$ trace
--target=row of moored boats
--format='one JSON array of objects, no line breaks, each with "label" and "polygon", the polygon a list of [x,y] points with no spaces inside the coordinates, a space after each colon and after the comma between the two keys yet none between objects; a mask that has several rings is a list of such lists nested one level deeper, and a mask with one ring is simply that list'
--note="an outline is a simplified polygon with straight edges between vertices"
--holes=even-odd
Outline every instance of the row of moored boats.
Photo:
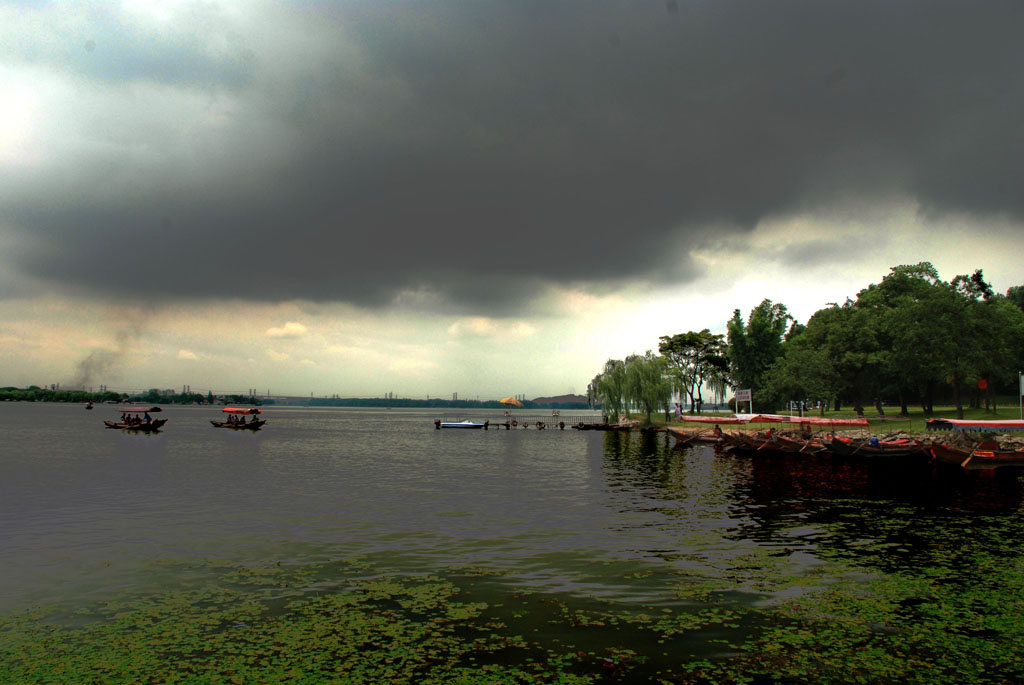
[{"label": "row of moored boats", "polygon": [[[1024,448],[1001,444],[995,440],[971,440],[962,432],[953,432],[928,440],[903,437],[893,439],[836,435],[835,427],[868,426],[866,419],[807,420],[771,415],[760,415],[751,419],[732,420],[709,417],[702,422],[715,424],[712,429],[691,431],[672,428],[667,429],[679,446],[702,442],[713,444],[728,452],[739,454],[773,453],[796,454],[827,454],[850,458],[897,460],[925,459],[966,469],[1024,468]],[[929,428],[958,431],[966,427],[971,430],[995,433],[1002,429],[1016,430],[1024,427],[1024,422],[1006,421],[961,421],[942,419]],[[783,422],[801,424],[792,430],[771,428],[754,432],[745,430],[722,430],[721,424],[752,422]],[[813,425],[828,426],[832,431],[813,434],[810,430]]]}]

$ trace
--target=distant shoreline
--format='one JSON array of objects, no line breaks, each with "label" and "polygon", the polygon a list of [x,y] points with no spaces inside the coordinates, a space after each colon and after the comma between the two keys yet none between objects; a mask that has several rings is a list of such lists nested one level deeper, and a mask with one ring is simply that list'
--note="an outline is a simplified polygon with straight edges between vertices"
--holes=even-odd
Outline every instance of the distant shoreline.
[{"label": "distant shoreline", "polygon": [[[24,389],[10,387],[0,388],[0,401],[109,404],[143,402],[158,405],[197,405],[252,404],[267,406],[356,407],[483,409],[505,409],[509,408],[496,400],[487,400],[387,398],[349,398],[297,397],[288,399],[251,397],[236,395],[214,397],[210,394],[164,395],[152,392],[133,395],[118,394],[113,392],[97,393],[40,388],[36,386]],[[600,409],[600,406],[590,407],[586,401],[551,401],[547,398],[538,398],[538,401],[524,400],[522,409],[544,409],[577,410]]]}]

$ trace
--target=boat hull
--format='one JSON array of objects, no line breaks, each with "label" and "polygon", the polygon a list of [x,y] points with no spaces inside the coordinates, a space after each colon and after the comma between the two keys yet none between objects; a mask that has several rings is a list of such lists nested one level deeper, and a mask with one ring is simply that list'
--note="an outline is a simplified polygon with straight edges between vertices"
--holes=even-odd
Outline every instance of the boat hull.
[{"label": "boat hull", "polygon": [[665,430],[676,439],[675,446],[682,446],[697,443],[701,443],[718,444],[722,442],[721,438],[717,436],[712,432],[705,431],[689,432],[670,427]]},{"label": "boat hull", "polygon": [[261,420],[244,423],[220,422],[211,420],[211,424],[216,427],[220,427],[229,428],[235,430],[248,430],[255,431],[260,429],[266,424],[267,420]]},{"label": "boat hull", "polygon": [[118,429],[141,432],[157,432],[167,421],[167,419],[156,419],[149,423],[129,424],[104,420],[104,423],[107,428]]},{"label": "boat hull", "polygon": [[827,445],[828,449],[834,454],[845,457],[870,458],[906,458],[918,456],[924,456],[928,454],[926,446],[916,441],[882,442],[875,445],[865,440],[857,440],[834,438]]},{"label": "boat hull", "polygon": [[815,440],[808,440],[801,438],[795,438],[776,434],[771,437],[734,432],[725,432],[722,436],[724,446],[730,451],[738,453],[780,453],[803,454],[814,454],[825,451],[825,445]]},{"label": "boat hull", "polygon": [[484,429],[486,424],[473,422],[466,420],[468,421],[456,422],[440,422],[439,427],[445,429]]},{"label": "boat hull", "polygon": [[1002,468],[1024,468],[1024,450],[979,449],[969,450],[942,443],[933,443],[929,449],[936,462],[955,466],[968,470],[984,470]]}]

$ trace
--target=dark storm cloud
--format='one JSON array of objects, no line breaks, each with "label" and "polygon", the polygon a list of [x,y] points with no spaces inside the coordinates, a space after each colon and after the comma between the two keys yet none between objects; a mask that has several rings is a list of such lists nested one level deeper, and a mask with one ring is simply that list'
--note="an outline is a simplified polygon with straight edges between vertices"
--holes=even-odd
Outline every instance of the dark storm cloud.
[{"label": "dark storm cloud", "polygon": [[304,36],[292,49],[270,49],[258,38],[224,30],[232,49],[188,60],[175,41],[167,49],[180,63],[170,74],[136,65],[131,77],[230,94],[234,104],[228,128],[166,163],[136,168],[126,154],[116,175],[129,175],[124,192],[112,194],[102,173],[81,182],[102,191],[103,202],[82,193],[4,207],[2,219],[31,238],[13,258],[24,272],[100,292],[155,280],[170,296],[337,300],[382,307],[407,290],[415,301],[472,310],[508,311],[529,301],[549,284],[685,281],[698,275],[687,251],[713,237],[750,230],[761,218],[914,198],[926,211],[1021,216],[1024,204],[1018,185],[1024,141],[1024,44],[1015,34],[1024,17],[1020,2],[679,2],[450,2],[305,5],[286,18],[267,18],[269,38],[288,29]]}]

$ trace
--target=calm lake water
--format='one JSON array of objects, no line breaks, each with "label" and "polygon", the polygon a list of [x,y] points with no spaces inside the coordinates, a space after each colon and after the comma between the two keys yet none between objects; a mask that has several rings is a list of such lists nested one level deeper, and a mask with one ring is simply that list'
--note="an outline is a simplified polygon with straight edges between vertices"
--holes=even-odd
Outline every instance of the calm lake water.
[{"label": "calm lake water", "polygon": [[[106,430],[101,421],[119,415],[114,407],[0,402],[0,614],[14,614],[30,607],[58,607],[67,612],[117,598],[147,595],[185,582],[184,576],[226,566],[327,564],[339,559],[363,559],[379,574],[451,574],[453,569],[484,568],[495,575],[490,602],[502,592],[526,592],[637,611],[715,604],[748,611],[792,610],[793,598],[850,583],[912,582],[941,568],[942,578],[892,599],[900,609],[937,603],[972,586],[972,568],[984,563],[989,574],[1024,570],[1022,484],[1017,473],[961,473],[920,463],[897,466],[840,461],[830,457],[719,456],[709,447],[675,449],[669,436],[549,430],[435,431],[436,410],[265,408],[266,427],[256,434],[212,428],[216,408],[166,407],[167,427],[155,435]],[[1000,627],[976,627],[965,617],[963,627],[936,622],[934,630],[962,630],[973,639],[1006,640]],[[653,658],[664,674],[667,662],[687,651],[714,656],[706,636]],[[1019,674],[1020,665],[993,659],[1000,678]],[[1019,613],[1020,595],[999,600]],[[885,621],[858,617],[852,607],[850,621]]]}]

